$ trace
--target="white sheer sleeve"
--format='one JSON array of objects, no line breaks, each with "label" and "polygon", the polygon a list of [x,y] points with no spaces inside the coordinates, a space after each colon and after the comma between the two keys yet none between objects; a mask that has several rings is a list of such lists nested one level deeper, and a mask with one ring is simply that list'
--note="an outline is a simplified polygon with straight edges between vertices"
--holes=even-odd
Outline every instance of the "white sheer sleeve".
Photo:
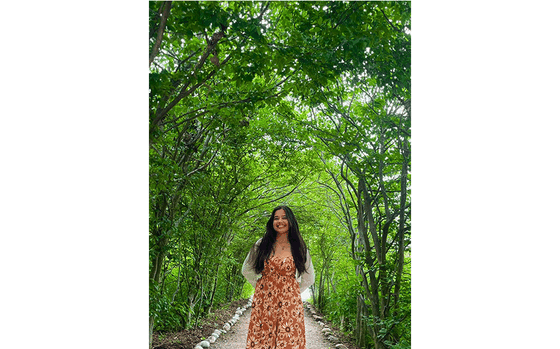
[{"label": "white sheer sleeve", "polygon": [[242,274],[253,287],[256,288],[256,284],[258,280],[262,275],[256,273],[253,267],[255,259],[256,259],[258,250],[258,246],[260,245],[262,238],[253,245],[246,258],[243,264],[242,269]]},{"label": "white sheer sleeve", "polygon": [[305,265],[306,269],[306,272],[305,272],[297,278],[299,283],[300,289],[300,293],[302,293],[314,283],[315,276],[312,262],[309,250],[308,248],[307,253],[307,260]]}]

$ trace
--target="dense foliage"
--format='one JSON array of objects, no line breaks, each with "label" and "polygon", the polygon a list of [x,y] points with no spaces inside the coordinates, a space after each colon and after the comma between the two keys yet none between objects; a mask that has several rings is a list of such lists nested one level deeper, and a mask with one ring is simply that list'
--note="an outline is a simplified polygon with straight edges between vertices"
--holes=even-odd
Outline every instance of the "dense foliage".
[{"label": "dense foliage", "polygon": [[272,207],[283,202],[293,207],[317,269],[312,301],[363,348],[409,348],[410,344],[410,6],[408,2],[149,2],[150,112],[150,330],[171,331],[195,326],[206,313],[251,291],[239,271],[249,247],[264,233],[264,226]]}]

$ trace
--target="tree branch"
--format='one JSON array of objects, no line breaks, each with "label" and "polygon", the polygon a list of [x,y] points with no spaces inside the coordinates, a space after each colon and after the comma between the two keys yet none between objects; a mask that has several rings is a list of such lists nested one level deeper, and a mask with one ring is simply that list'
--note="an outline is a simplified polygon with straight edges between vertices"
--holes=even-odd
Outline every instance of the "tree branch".
[{"label": "tree branch", "polygon": [[215,49],[219,41],[224,35],[223,31],[215,33],[209,41],[206,49],[204,53],[200,58],[198,62],[193,69],[191,75],[188,80],[184,85],[178,95],[163,109],[157,111],[157,114],[152,124],[151,131],[157,126],[169,111],[185,97],[192,93],[200,86],[212,77],[216,73],[216,69],[213,70],[201,81],[188,90],[187,89],[191,84],[196,76],[199,69],[201,68],[208,57]]},{"label": "tree branch", "polygon": [[390,25],[395,31],[401,32],[403,31],[399,29],[393,25],[383,10],[379,7],[378,7],[384,16],[387,21]]},{"label": "tree branch", "polygon": [[152,49],[152,51],[149,57],[149,64],[150,66],[158,53],[162,42],[163,34],[166,24],[166,22],[170,14],[170,10],[172,5],[172,1],[166,1],[163,7],[163,13],[161,13],[161,19],[160,24],[157,35],[156,41]]}]

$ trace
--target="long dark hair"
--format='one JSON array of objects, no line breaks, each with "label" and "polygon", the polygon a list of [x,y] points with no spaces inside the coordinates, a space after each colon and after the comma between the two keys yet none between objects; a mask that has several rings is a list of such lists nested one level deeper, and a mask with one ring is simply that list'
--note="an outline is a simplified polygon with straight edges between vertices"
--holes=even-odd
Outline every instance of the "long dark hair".
[{"label": "long dark hair", "polygon": [[264,268],[264,264],[271,254],[273,246],[276,240],[277,233],[274,229],[273,225],[275,212],[281,209],[285,210],[289,225],[288,239],[291,246],[291,250],[295,265],[301,276],[306,270],[305,264],[307,260],[307,247],[301,236],[296,218],[291,209],[286,206],[277,206],[272,212],[271,216],[268,221],[266,227],[266,232],[261,241],[260,246],[257,247],[258,253],[253,266],[256,272],[260,274]]}]

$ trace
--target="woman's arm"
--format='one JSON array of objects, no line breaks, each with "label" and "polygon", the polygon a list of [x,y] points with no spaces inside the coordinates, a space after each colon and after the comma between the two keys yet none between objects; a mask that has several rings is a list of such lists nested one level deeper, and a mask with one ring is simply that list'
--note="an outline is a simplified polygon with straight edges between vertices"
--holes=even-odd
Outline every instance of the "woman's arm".
[{"label": "woman's arm", "polygon": [[242,274],[253,287],[256,288],[256,284],[258,280],[262,275],[256,273],[253,267],[255,260],[257,256],[258,248],[262,239],[259,239],[252,247],[247,256],[243,264],[242,269]]},{"label": "woman's arm", "polygon": [[314,283],[315,273],[314,275],[314,270],[309,250],[308,248],[307,253],[307,260],[305,265],[306,269],[306,272],[305,272],[300,276],[301,280],[299,285],[300,287],[300,293],[302,293]]}]

